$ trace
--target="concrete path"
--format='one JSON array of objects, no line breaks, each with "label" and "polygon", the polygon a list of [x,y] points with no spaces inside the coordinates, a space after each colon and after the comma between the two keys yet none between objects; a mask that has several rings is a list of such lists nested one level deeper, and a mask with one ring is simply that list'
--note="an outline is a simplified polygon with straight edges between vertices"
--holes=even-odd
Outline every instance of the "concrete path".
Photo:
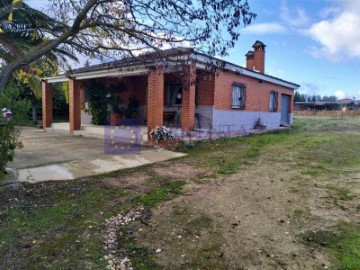
[{"label": "concrete path", "polygon": [[146,148],[144,147],[132,153],[125,153],[117,155],[113,155],[105,154],[104,147],[104,141],[96,138],[88,138],[63,134],[46,133],[39,129],[25,127],[21,129],[21,140],[24,147],[16,151],[14,162],[8,164],[9,169],[13,171],[17,181],[23,182],[34,183],[52,180],[71,180],[87,176],[95,175],[123,169],[130,168],[183,156],[184,154],[161,149]]}]

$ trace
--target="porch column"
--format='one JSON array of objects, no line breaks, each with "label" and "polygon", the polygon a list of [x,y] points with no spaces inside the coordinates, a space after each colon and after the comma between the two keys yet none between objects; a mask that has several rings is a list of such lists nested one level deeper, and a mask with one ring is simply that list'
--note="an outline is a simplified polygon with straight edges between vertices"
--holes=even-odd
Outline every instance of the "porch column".
[{"label": "porch column", "polygon": [[69,112],[70,132],[72,133],[76,130],[80,130],[81,124],[81,103],[80,92],[81,94],[80,87],[80,82],[74,79],[70,79],[69,82]]},{"label": "porch column", "polygon": [[182,95],[182,103],[181,122],[181,126],[183,131],[188,131],[193,129],[195,121],[195,94],[196,72],[196,66],[194,61],[188,66],[186,68],[185,77],[184,79]]},{"label": "porch column", "polygon": [[151,70],[148,76],[147,100],[147,115],[148,135],[149,142],[151,139],[149,134],[152,129],[156,126],[163,126],[163,117],[164,95],[164,76],[162,67],[158,67]]},{"label": "porch column", "polygon": [[42,122],[43,128],[45,131],[47,127],[51,127],[53,121],[52,96],[52,84],[47,83],[46,81],[42,81]]}]

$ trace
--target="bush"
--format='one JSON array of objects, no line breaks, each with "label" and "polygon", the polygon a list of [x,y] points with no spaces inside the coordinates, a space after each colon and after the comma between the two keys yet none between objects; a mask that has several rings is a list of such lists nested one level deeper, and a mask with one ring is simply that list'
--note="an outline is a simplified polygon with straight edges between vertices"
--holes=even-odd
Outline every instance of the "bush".
[{"label": "bush", "polygon": [[12,161],[14,157],[15,149],[22,146],[20,141],[19,140],[19,131],[15,128],[14,124],[14,120],[5,120],[1,115],[0,117],[0,180],[3,176],[5,171],[5,167],[8,162]]},{"label": "bush", "polygon": [[21,98],[21,90],[14,80],[10,80],[7,86],[4,91],[0,93],[0,108],[8,108],[12,113],[12,119],[5,119],[1,113],[0,118],[0,180],[5,172],[5,167],[7,163],[13,160],[15,149],[22,146],[19,140],[19,131],[15,127],[16,124],[23,123],[27,118],[27,113],[30,107],[30,102],[27,100]]},{"label": "bush", "polygon": [[150,135],[154,140],[157,144],[160,141],[169,141],[174,139],[173,135],[170,129],[169,129],[164,126],[156,126],[150,133]]}]

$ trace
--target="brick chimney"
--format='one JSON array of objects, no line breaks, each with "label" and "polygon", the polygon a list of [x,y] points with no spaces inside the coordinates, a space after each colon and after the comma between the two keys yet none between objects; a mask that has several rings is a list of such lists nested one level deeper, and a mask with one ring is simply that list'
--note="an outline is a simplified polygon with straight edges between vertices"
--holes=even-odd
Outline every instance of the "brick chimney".
[{"label": "brick chimney", "polygon": [[254,69],[254,52],[252,51],[247,51],[249,52],[245,55],[246,57],[246,68],[252,70]]},{"label": "brick chimney", "polygon": [[254,51],[249,51],[246,55],[246,68],[263,73],[265,73],[265,49],[266,45],[262,42],[257,40],[252,47],[254,48]]}]

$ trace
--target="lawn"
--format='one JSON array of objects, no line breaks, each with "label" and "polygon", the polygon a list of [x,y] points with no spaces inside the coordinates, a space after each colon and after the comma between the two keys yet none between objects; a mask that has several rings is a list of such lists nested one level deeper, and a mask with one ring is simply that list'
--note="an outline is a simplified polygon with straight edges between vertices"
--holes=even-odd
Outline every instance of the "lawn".
[{"label": "lawn", "polygon": [[103,245],[105,220],[141,204],[146,208],[147,218],[135,221],[119,230],[117,237],[120,243],[118,248],[130,258],[135,269],[324,269],[360,269],[360,124],[360,118],[349,118],[338,120],[308,117],[296,119],[293,129],[246,137],[216,140],[181,146],[176,150],[188,153],[188,157],[143,167],[75,181],[46,183],[34,185],[23,185],[17,190],[0,190],[0,269],[106,269],[108,262]]}]

